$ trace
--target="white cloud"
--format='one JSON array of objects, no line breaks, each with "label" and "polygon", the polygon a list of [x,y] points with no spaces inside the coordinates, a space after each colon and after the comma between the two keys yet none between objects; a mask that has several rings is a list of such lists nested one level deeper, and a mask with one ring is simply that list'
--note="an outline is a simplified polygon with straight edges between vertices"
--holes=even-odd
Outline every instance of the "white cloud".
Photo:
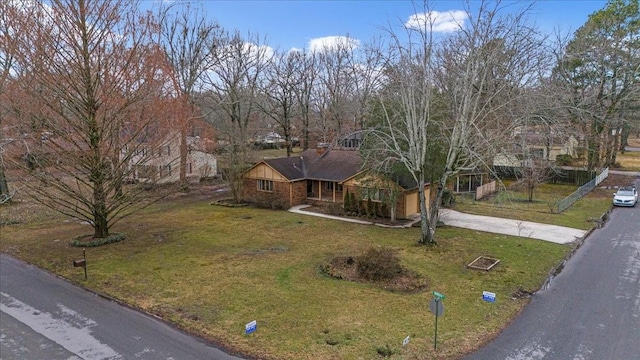
[{"label": "white cloud", "polygon": [[405,24],[405,28],[416,29],[424,29],[428,30],[432,27],[432,32],[451,32],[456,31],[463,27],[465,21],[468,17],[467,12],[460,10],[451,10],[444,12],[432,11],[425,13],[414,14],[410,16]]},{"label": "white cloud", "polygon": [[317,38],[309,40],[309,48],[311,52],[321,52],[335,50],[340,47],[346,47],[352,50],[360,46],[360,41],[346,36],[328,36],[326,37]]},{"label": "white cloud", "polygon": [[246,42],[243,45],[243,52],[251,57],[262,61],[263,60],[271,58],[274,54],[274,50],[272,47],[265,45],[258,45],[254,43]]}]

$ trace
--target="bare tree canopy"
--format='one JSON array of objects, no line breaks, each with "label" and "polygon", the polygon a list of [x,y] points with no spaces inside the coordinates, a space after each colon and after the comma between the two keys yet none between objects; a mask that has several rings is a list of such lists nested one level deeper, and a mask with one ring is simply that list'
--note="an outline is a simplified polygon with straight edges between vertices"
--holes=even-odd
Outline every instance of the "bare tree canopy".
[{"label": "bare tree canopy", "polygon": [[214,66],[216,60],[215,55],[218,39],[221,35],[222,31],[218,24],[207,20],[202,11],[188,3],[173,3],[166,7],[161,6],[159,10],[159,42],[171,67],[171,94],[183,104],[187,111],[180,132],[180,181],[185,184],[187,176],[187,163],[188,145],[187,137],[189,130],[193,125],[193,120],[204,117],[195,104],[195,96],[201,89],[205,72]]},{"label": "bare tree canopy", "polygon": [[[528,6],[516,11],[501,3],[484,1],[479,4],[475,17],[467,10],[468,23],[460,23],[458,30],[447,36],[437,36],[433,33],[436,17],[425,2],[421,20],[405,24],[402,35],[389,29],[390,41],[386,71],[387,81],[384,91],[380,91],[381,119],[378,127],[369,131],[370,143],[376,144],[383,156],[376,161],[404,164],[416,183],[419,191],[422,235],[419,243],[434,243],[439,208],[446,180],[461,171],[484,167],[491,155],[496,153],[496,145],[508,136],[519,116],[516,105],[522,97],[522,89],[536,83],[544,70],[540,68],[544,54],[540,51],[543,40],[534,28],[529,25],[526,18]],[[431,196],[426,196],[425,188],[430,182]]]},{"label": "bare tree canopy", "polygon": [[630,129],[638,124],[640,101],[640,19],[639,4],[637,0],[610,0],[604,8],[592,14],[584,25],[578,29],[559,56],[553,79],[558,87],[561,98],[560,106],[566,110],[568,121],[585,131],[587,144],[587,166],[590,170],[615,164],[616,153],[621,144],[625,142]]},{"label": "bare tree canopy", "polygon": [[11,120],[19,130],[14,133],[22,139],[12,158],[12,165],[25,172],[29,194],[37,201],[64,214],[85,220],[93,225],[95,238],[107,238],[110,229],[117,221],[157,198],[144,191],[143,184],[125,184],[166,141],[172,118],[165,105],[163,89],[167,83],[166,75],[169,70],[162,53],[152,40],[156,25],[151,15],[141,13],[135,1],[54,0],[46,4],[41,2],[30,3],[30,12],[15,11],[24,30],[17,39],[16,75],[12,82]]},{"label": "bare tree canopy", "polygon": [[215,65],[209,68],[204,79],[206,90],[203,94],[204,100],[210,109],[209,120],[217,129],[222,148],[221,157],[223,161],[222,176],[230,187],[235,202],[240,202],[242,197],[243,181],[243,173],[250,164],[252,160],[250,156],[251,145],[250,141],[253,136],[251,125],[260,114],[256,101],[259,93],[259,85],[267,65],[273,55],[272,50],[262,43],[257,35],[250,35],[245,40],[238,32],[226,33],[221,37],[218,49],[215,53]]},{"label": "bare tree canopy", "polygon": [[299,98],[297,95],[301,88],[303,79],[303,70],[305,63],[304,54],[297,51],[277,53],[271,60],[265,70],[265,75],[261,87],[261,95],[262,99],[258,100],[258,104],[265,113],[268,116],[276,122],[285,139],[287,152],[287,156],[291,156],[293,142],[294,120],[300,116],[300,111],[302,108],[298,103]]}]

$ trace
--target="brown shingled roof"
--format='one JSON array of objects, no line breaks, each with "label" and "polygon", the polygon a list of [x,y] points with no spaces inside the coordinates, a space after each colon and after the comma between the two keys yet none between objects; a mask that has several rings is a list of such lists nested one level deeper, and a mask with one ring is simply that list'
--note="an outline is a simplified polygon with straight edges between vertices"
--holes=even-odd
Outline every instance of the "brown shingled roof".
[{"label": "brown shingled roof", "polygon": [[347,179],[361,171],[362,160],[357,151],[351,150],[340,150],[328,148],[320,152],[315,149],[309,149],[303,152],[300,156],[270,159],[266,159],[263,161],[290,181],[305,179],[339,182]]}]

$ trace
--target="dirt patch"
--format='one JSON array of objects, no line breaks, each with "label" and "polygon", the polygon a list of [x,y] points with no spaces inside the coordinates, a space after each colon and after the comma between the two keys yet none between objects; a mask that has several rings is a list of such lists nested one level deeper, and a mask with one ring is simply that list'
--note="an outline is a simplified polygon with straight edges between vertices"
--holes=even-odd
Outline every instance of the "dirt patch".
[{"label": "dirt patch", "polygon": [[182,191],[177,191],[163,199],[166,201],[174,201],[176,200],[188,202],[194,202],[206,200],[217,201],[229,198],[230,194],[229,188],[219,180],[212,180],[212,181],[190,184]]},{"label": "dirt patch", "polygon": [[371,281],[363,278],[358,270],[358,258],[353,256],[340,256],[334,258],[327,264],[322,267],[323,272],[332,277],[338,279],[362,283],[371,283],[383,289],[395,292],[410,293],[414,293],[426,290],[428,286],[427,280],[410,271],[406,270],[391,279],[376,281]]},{"label": "dirt patch", "polygon": [[[44,206],[31,198],[26,194],[22,192],[18,192],[14,197],[12,202],[0,205],[0,227],[20,224],[46,221],[50,220],[69,221],[81,221],[76,219],[72,220],[68,217],[54,210]],[[183,191],[177,191],[162,199],[161,202],[172,202],[184,204],[208,200],[209,201],[218,201],[224,199],[229,198],[230,194],[228,187],[219,180],[214,180],[199,183],[191,184]],[[18,185],[14,183],[10,183],[10,189]]]}]

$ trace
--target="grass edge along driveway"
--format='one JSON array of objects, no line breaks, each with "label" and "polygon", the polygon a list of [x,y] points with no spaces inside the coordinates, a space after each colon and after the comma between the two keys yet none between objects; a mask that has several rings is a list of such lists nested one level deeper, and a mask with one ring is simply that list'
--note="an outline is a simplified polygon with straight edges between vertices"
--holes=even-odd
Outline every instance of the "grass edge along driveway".
[{"label": "grass edge along driveway", "polygon": [[[87,250],[90,279],[84,283],[82,272],[70,264],[82,250],[68,246],[71,237],[91,231],[87,225],[59,220],[35,224],[12,225],[2,228],[1,250],[92,289],[112,296],[144,311],[158,315],[182,328],[251,358],[280,359],[372,359],[384,354],[397,359],[458,358],[494,337],[528,303],[528,299],[512,296],[522,291],[536,291],[552,269],[573,249],[570,245],[560,245],[534,240],[445,227],[438,229],[438,247],[416,246],[419,229],[390,229],[317,218],[280,211],[212,206],[205,201],[185,204],[162,203],[122,221],[114,230],[127,233],[127,241]],[[353,283],[328,277],[319,268],[334,256],[359,255],[370,248],[380,246],[395,249],[400,253],[404,266],[427,278],[430,285],[427,291],[413,294],[393,293],[370,284]],[[434,318],[427,308],[434,290],[445,294],[445,313],[438,321],[438,348],[433,350]],[[467,269],[466,265],[480,254],[502,260],[496,268],[488,272]],[[244,325],[257,319],[258,331],[244,336]],[[482,301],[482,290],[498,294],[495,304]],[[408,335],[411,341],[403,347],[402,342]]]}]

